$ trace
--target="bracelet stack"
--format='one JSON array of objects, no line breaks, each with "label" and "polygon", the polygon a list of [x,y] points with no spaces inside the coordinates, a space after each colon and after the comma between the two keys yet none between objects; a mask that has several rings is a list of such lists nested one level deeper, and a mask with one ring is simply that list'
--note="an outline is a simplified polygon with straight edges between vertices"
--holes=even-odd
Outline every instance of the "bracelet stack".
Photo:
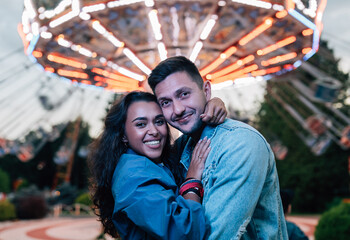
[{"label": "bracelet stack", "polygon": [[201,199],[203,198],[204,192],[203,186],[200,180],[189,178],[190,179],[186,179],[184,183],[180,186],[179,194],[183,196],[189,192],[194,193]]}]

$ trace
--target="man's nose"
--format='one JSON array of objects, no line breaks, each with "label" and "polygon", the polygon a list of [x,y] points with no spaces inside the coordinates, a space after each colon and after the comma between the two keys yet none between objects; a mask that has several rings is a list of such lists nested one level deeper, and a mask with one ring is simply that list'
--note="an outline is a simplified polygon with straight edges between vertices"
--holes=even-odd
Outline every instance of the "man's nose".
[{"label": "man's nose", "polygon": [[173,112],[177,115],[182,115],[185,110],[185,108],[181,102],[179,101],[174,101],[173,104]]}]

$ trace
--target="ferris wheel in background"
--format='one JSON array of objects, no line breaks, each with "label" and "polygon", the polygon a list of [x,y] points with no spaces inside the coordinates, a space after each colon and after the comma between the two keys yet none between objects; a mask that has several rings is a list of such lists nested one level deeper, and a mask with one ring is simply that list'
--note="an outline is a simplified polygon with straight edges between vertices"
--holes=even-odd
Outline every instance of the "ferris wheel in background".
[{"label": "ferris wheel in background", "polygon": [[273,76],[282,74],[297,68],[317,51],[322,27],[322,14],[325,8],[326,0],[265,0],[221,0],[217,1],[207,0],[196,1],[134,0],[101,1],[95,0],[64,0],[60,1],[26,0],[19,31],[24,43],[26,54],[46,71],[51,72],[75,82],[91,85],[119,92],[148,88],[145,80],[155,65],[165,58],[176,55],[185,55],[197,65],[203,78],[212,82],[215,87],[224,87],[233,83],[235,79],[248,77],[269,79]]}]

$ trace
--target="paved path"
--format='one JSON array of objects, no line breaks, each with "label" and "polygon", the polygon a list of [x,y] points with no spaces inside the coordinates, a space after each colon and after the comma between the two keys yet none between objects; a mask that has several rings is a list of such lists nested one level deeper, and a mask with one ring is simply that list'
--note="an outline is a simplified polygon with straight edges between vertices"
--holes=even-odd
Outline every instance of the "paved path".
[{"label": "paved path", "polygon": [[91,240],[95,239],[99,234],[101,230],[100,223],[95,220],[97,219],[93,217],[85,218],[70,218],[61,217],[59,218],[47,218],[39,220],[18,221],[12,222],[8,222],[0,223],[0,240]]},{"label": "paved path", "polygon": [[[101,230],[100,224],[95,217],[78,218],[66,217],[52,218],[54,217],[37,220],[17,221],[0,222],[0,240],[95,240]],[[318,221],[318,217],[307,217],[291,216],[287,218],[293,222],[294,222],[313,240],[314,231]],[[108,240],[112,240],[112,238],[105,238]]]}]

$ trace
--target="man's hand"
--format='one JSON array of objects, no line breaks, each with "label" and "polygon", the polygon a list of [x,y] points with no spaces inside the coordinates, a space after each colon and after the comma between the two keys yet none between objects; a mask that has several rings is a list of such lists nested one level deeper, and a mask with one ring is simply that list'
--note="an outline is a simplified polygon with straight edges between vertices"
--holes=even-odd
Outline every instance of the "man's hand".
[{"label": "man's hand", "polygon": [[209,124],[213,124],[215,125],[223,123],[227,115],[227,111],[224,102],[219,98],[215,97],[211,99],[207,102],[203,115],[202,113],[201,115],[202,121],[207,123]]}]

